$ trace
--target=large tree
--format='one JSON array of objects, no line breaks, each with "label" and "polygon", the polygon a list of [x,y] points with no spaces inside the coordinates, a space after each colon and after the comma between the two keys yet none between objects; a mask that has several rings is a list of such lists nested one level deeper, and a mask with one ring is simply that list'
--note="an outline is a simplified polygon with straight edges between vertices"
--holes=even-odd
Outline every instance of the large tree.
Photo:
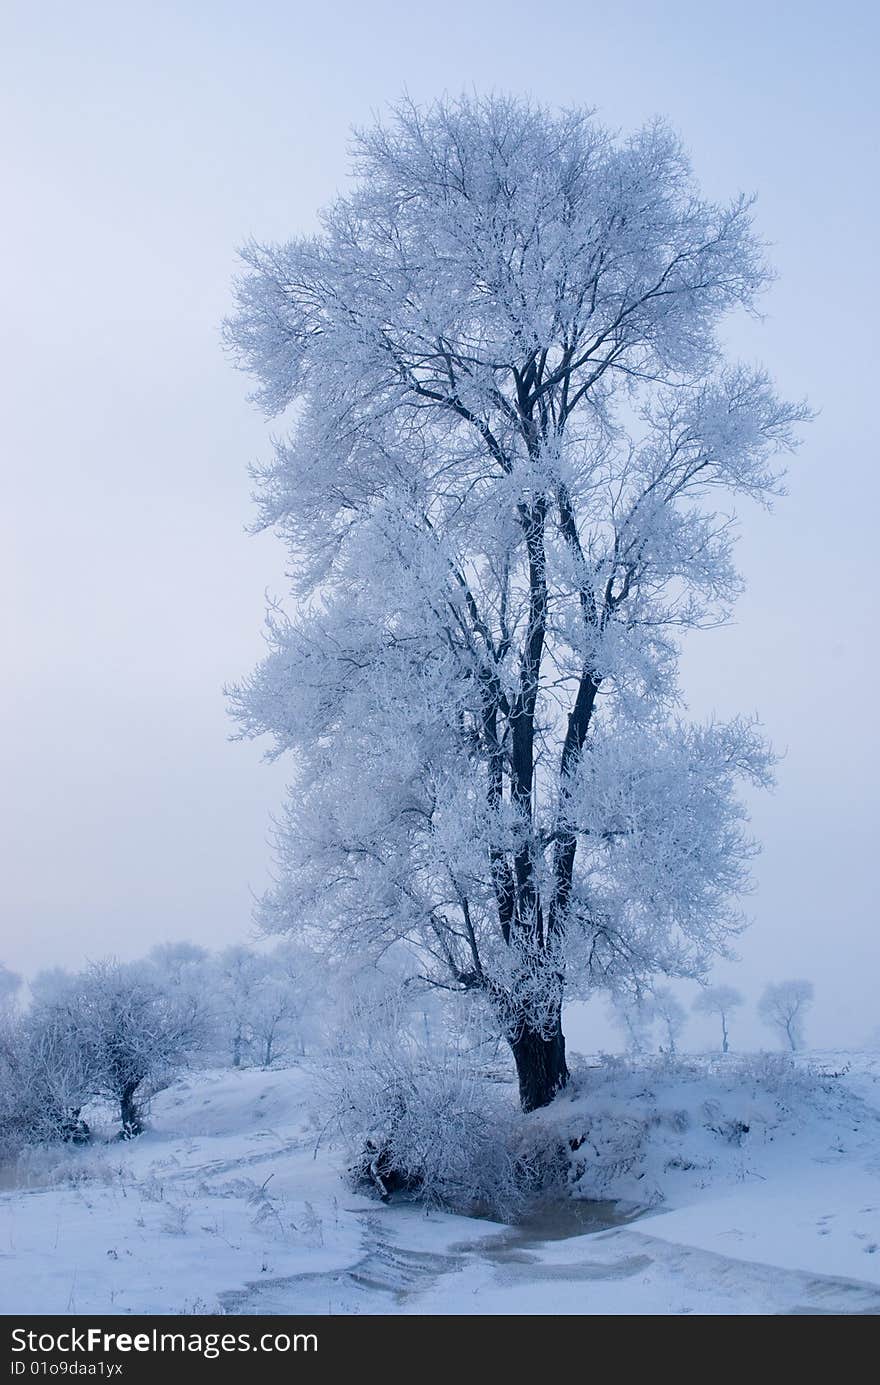
[{"label": "large tree", "polygon": [[740,584],[731,560],[732,519],[715,495],[767,498],[779,485],[769,457],[788,445],[803,410],[777,399],[763,371],[723,361],[716,331],[728,310],[750,307],[767,278],[744,198],[720,207],[700,198],[678,140],[660,123],[619,140],[583,112],[555,114],[511,98],[401,105],[389,121],[357,135],[357,184],[325,212],[319,234],[280,245],[248,244],[229,339],[270,415],[290,410],[290,432],[259,476],[261,526],[275,527],[289,544],[296,605],[269,613],[269,656],[232,695],[243,734],[271,734],[277,754],[292,752],[294,781],[277,836],[278,882],[262,906],[268,927],[305,930],[331,952],[377,952],[405,938],[432,984],[484,993],[514,1053],[524,1108],[545,1105],[568,1078],[560,1013],[564,997],[663,974],[698,977],[741,922],[730,901],[745,883],[749,851],[735,780],[767,781],[768,755],[750,722],[689,726],[678,718],[677,634],[723,618]]}]

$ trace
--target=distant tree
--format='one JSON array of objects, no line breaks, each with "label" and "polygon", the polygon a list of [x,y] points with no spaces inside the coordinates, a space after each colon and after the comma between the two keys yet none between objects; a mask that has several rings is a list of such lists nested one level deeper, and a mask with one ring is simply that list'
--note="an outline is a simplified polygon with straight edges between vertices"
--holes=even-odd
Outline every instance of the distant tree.
[{"label": "distant tree", "polygon": [[300,1056],[305,1056],[308,1046],[320,1040],[327,1009],[329,987],[326,963],[315,951],[292,940],[284,940],[269,955],[273,973],[287,989],[289,1017],[288,1023],[295,1050]]},{"label": "distant tree", "polygon": [[722,1052],[727,1053],[729,1049],[729,1032],[728,1023],[731,1012],[744,1004],[743,997],[737,989],[731,986],[718,985],[704,988],[693,1001],[693,1008],[695,1012],[706,1015],[717,1015],[720,1019],[722,1035]]},{"label": "distant tree", "polygon": [[327,995],[326,967],[309,948],[287,940],[269,952],[257,951],[240,944],[224,949],[214,964],[218,990],[217,1019],[234,1067],[239,1067],[249,1059],[267,1067],[293,1054],[304,1055],[308,1044],[317,1038]]},{"label": "distant tree", "polygon": [[[284,977],[267,975],[254,993],[250,1013],[250,1031],[258,1061],[262,1067],[267,1068],[288,1056],[290,1043],[295,1034],[298,1011],[295,993]],[[297,1047],[302,1048],[301,1040],[297,1034],[296,1039]]]},{"label": "distant tree", "polygon": [[329,1047],[334,1054],[356,1053],[363,1048],[371,1049],[380,1031],[385,1042],[395,1026],[405,1033],[424,1030],[420,993],[411,985],[411,975],[404,965],[401,949],[393,947],[378,966],[357,958],[345,959],[335,975],[330,1005],[328,1033]]},{"label": "distant tree", "polygon": [[152,984],[165,994],[182,1011],[190,1013],[200,1034],[199,1047],[207,1048],[227,1022],[222,1013],[223,1001],[216,983],[216,959],[208,949],[188,941],[161,943],[152,948],[139,965],[150,978]]},{"label": "distant tree", "polygon": [[792,979],[773,984],[768,984],[758,1003],[758,1014],[763,1022],[778,1033],[793,1051],[803,1047],[805,1014],[814,999],[814,987],[810,981],[802,979]]},{"label": "distant tree", "polygon": [[23,982],[19,975],[0,963],[0,1015],[14,1009],[17,995]]},{"label": "distant tree", "polygon": [[219,1024],[227,1042],[233,1067],[240,1068],[253,1039],[253,1015],[258,989],[265,975],[265,963],[262,955],[243,945],[234,945],[225,949],[217,959],[219,998]]},{"label": "distant tree", "polygon": [[205,985],[207,969],[212,955],[203,947],[188,941],[161,943],[153,947],[148,954],[146,960],[149,965],[155,968],[158,977],[173,987],[194,990]]},{"label": "distant tree", "polygon": [[665,1051],[674,1054],[677,1050],[677,1044],[686,1023],[687,1015],[683,1006],[669,987],[659,985],[653,989],[648,1007],[655,1020],[659,1023],[665,1044]]},{"label": "distant tree", "polygon": [[633,993],[626,992],[615,995],[612,999],[610,1006],[610,1018],[615,1027],[623,1034],[625,1050],[636,1055],[642,1053],[651,1046],[651,1034],[654,1018],[653,1009],[647,996],[640,992]]},{"label": "distant tree", "polygon": [[74,974],[58,966],[44,969],[37,973],[30,983],[31,996],[36,1006],[40,1007],[62,1002],[69,995],[74,984]]},{"label": "distant tree", "polygon": [[295,433],[261,474],[261,526],[276,526],[289,545],[299,607],[292,617],[272,611],[269,657],[232,696],[243,734],[273,736],[276,754],[291,753],[294,781],[278,834],[278,882],[261,911],[267,928],[304,933],[331,956],[380,957],[394,940],[405,940],[421,974],[436,986],[482,993],[512,1049],[524,1109],[544,1106],[567,1080],[562,1002],[617,982],[647,984],[656,973],[699,977],[741,920],[731,900],[745,886],[750,848],[737,783],[768,783],[769,757],[751,722],[689,726],[676,717],[678,637],[725,616],[741,585],[732,560],[731,496],[765,500],[779,490],[771,455],[790,446],[804,409],[778,400],[764,372],[722,360],[718,327],[729,311],[751,306],[768,278],[744,198],[719,206],[701,198],[679,141],[658,121],[622,140],[581,111],[555,112],[496,96],[400,107],[391,120],[357,136],[358,185],[325,213],[319,234],[278,245],[249,244],[229,340],[271,414],[295,405]]}]

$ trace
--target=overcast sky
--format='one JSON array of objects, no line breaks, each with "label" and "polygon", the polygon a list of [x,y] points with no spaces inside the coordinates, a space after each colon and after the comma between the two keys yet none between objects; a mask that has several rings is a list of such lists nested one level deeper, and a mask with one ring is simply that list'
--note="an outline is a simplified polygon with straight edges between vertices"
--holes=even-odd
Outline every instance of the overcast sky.
[{"label": "overcast sky", "polygon": [[776,747],[787,751],[777,792],[754,805],[754,826],[764,845],[741,964],[721,972],[754,997],[767,979],[808,975],[818,987],[811,1039],[825,1045],[861,1041],[878,1025],[876,576],[877,572],[877,96],[878,8],[872,1],[595,3],[591,0],[448,0],[441,8],[346,0],[325,6],[266,0],[244,3],[6,3],[0,96],[9,163],[4,177],[2,378],[6,389],[0,554],[2,581],[2,960],[24,972],[104,954],[135,956],[157,941],[187,936],[212,946],[248,936],[251,900],[268,878],[268,815],[281,799],[284,771],[261,764],[259,748],[230,743],[221,687],[260,657],[264,590],[283,591],[283,551],[272,536],[248,537],[250,461],[267,455],[268,426],[246,402],[247,384],[223,356],[218,338],[239,242],[300,232],[348,177],[347,131],[407,88],[416,98],[502,88],[561,105],[594,105],[605,123],[627,129],[661,113],[681,132],[707,194],[758,193],[757,222],[780,276],[766,300],[766,321],[731,329],[738,350],[769,365],[784,393],[808,398],[821,411],[790,471],[790,495],[771,516],[745,510],[740,558],[750,586],[732,627],[700,637],[685,660],[686,691],[697,714],[758,710]]}]

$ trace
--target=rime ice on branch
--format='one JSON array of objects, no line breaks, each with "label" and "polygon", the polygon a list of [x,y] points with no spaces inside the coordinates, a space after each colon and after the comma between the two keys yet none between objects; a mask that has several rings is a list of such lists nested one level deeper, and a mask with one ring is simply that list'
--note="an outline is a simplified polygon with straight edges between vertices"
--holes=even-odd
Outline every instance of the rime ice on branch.
[{"label": "rime ice on branch", "polygon": [[272,735],[275,755],[290,751],[294,782],[277,837],[278,881],[262,908],[270,929],[304,929],[329,952],[379,950],[406,938],[435,985],[483,992],[503,1027],[516,1059],[524,1108],[546,1104],[567,1078],[560,1009],[564,998],[664,974],[699,977],[741,922],[729,901],[744,887],[750,851],[735,781],[767,782],[770,758],[750,722],[688,726],[677,717],[677,634],[722,620],[741,584],[732,562],[731,496],[765,500],[780,489],[772,455],[791,446],[804,408],[778,400],[764,371],[723,360],[715,330],[727,311],[751,305],[768,278],[744,198],[720,207],[700,198],[678,140],[659,122],[622,141],[580,111],[558,115],[513,99],[496,98],[399,107],[389,121],[357,136],[357,186],[326,211],[320,235],[276,246],[248,245],[228,342],[259,383],[256,398],[271,415],[295,405],[291,433],[259,476],[260,525],[276,528],[290,547],[296,606],[270,613],[268,658],[232,694],[243,735]]}]

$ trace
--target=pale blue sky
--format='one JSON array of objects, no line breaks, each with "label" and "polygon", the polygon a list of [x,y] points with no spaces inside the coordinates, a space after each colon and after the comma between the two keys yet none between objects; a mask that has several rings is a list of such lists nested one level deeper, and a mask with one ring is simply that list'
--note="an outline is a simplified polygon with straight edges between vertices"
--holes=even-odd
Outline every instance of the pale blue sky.
[{"label": "pale blue sky", "polygon": [[264,768],[254,747],[231,746],[220,688],[259,657],[264,588],[281,591],[282,551],[270,537],[248,538],[248,461],[266,454],[267,430],[218,347],[236,245],[249,235],[277,238],[304,228],[347,176],[346,131],[407,88],[418,99],[469,88],[519,91],[551,103],[595,105],[606,122],[626,129],[660,112],[679,129],[709,194],[757,191],[757,219],[779,273],[763,323],[732,327],[737,350],[768,362],[785,392],[808,395],[821,413],[791,471],[790,496],[771,517],[749,513],[740,557],[750,584],[733,628],[704,637],[687,655],[687,686],[697,712],[758,709],[775,744],[788,750],[777,793],[756,805],[755,826],[765,845],[741,967],[724,971],[753,995],[767,978],[805,974],[818,984],[813,1038],[824,1043],[859,1041],[879,1023],[875,889],[878,662],[874,643],[878,496],[876,452],[877,5],[866,3],[561,3],[541,9],[519,0],[452,0],[429,14],[402,4],[44,3],[6,5],[0,98],[8,148],[3,227],[5,436],[0,562],[3,568],[2,811],[2,959],[23,971],[111,951],[132,956],[163,937],[228,942],[249,930],[250,893],[266,881],[268,812],[279,801],[284,772]]}]

